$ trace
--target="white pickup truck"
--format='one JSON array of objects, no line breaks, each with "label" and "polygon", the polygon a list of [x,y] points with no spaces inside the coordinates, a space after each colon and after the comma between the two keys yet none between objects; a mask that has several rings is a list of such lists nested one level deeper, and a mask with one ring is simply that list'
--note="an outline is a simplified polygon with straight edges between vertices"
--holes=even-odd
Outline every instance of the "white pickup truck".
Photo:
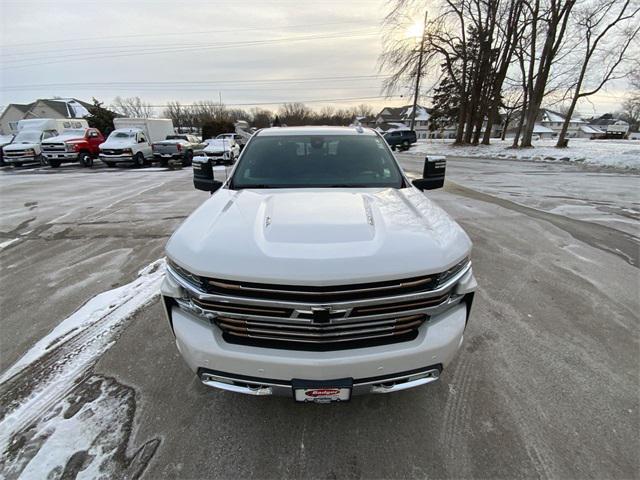
[{"label": "white pickup truck", "polygon": [[99,159],[109,167],[113,167],[117,164],[124,163],[132,164],[136,167],[141,167],[152,162],[154,158],[152,143],[165,140],[168,135],[174,134],[173,122],[169,119],[149,119],[127,118],[115,118],[114,122],[115,130],[111,132],[106,141],[99,146],[100,150]]},{"label": "white pickup truck", "polygon": [[296,127],[261,129],[249,140],[229,178],[223,183],[212,179],[198,188],[214,192],[178,229],[167,242],[167,273],[161,289],[165,311],[180,353],[201,382],[212,387],[253,395],[285,394],[300,402],[348,401],[352,394],[394,392],[436,381],[461,346],[476,287],[470,259],[471,242],[461,227],[421,191],[442,187],[446,165],[443,159],[426,160],[422,179],[408,180],[385,141],[377,132],[359,127]]}]

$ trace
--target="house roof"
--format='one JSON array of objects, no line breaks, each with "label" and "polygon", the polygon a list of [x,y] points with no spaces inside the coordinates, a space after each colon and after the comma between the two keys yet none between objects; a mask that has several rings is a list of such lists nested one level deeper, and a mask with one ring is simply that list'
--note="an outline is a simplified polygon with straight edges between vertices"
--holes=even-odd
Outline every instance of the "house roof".
[{"label": "house roof", "polygon": [[554,130],[536,123],[534,126],[533,133],[541,134],[548,133],[554,133]]},{"label": "house roof", "polygon": [[[384,122],[410,120],[413,109],[413,105],[406,105],[399,107],[384,107],[377,116],[377,118],[382,118]],[[420,105],[417,105],[416,112],[416,121],[428,121],[430,117],[429,109]]]},{"label": "house roof", "polygon": [[585,133],[592,134],[601,134],[605,133],[604,131],[597,127],[592,125],[580,125],[580,130]]},{"label": "house roof", "polygon": [[[538,121],[543,122],[549,122],[560,123],[565,122],[566,116],[558,112],[545,108],[541,108],[538,117]],[[570,122],[577,123],[587,123],[579,117],[572,117]]]},{"label": "house roof", "polygon": [[589,121],[589,125],[606,126],[616,124],[628,125],[628,123],[615,117],[611,114],[605,114],[600,117]]}]

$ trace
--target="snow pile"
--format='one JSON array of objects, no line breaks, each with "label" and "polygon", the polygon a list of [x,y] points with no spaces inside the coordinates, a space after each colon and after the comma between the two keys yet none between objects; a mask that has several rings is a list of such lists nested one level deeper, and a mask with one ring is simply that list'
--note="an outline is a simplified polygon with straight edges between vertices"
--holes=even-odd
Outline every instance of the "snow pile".
[{"label": "snow pile", "polygon": [[555,148],[556,140],[552,139],[534,141],[534,147],[525,149],[510,149],[512,141],[508,139],[504,141],[496,139],[491,139],[491,145],[465,146],[452,146],[453,140],[430,139],[420,141],[411,149],[412,153],[456,156],[467,157],[484,157],[552,162],[557,161],[577,162],[591,165],[630,169],[640,169],[640,141],[630,140],[604,140],[570,139],[568,148],[561,149]]},{"label": "snow pile", "polygon": [[158,296],[160,284],[164,276],[165,263],[163,258],[154,262],[139,272],[139,277],[127,285],[99,294],[62,322],[47,335],[33,346],[29,351],[5,372],[0,379],[0,395],[8,400],[1,408],[4,415],[0,415],[0,452],[4,452],[9,446],[13,435],[39,418],[54,404],[60,401],[75,387],[77,379],[90,369],[103,353],[113,345],[117,335],[128,319]]}]

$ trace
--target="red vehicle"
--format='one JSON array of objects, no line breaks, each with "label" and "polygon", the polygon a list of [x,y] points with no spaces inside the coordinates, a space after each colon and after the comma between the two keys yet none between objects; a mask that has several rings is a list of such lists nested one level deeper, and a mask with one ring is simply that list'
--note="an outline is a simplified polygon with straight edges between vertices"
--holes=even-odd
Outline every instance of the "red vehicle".
[{"label": "red vehicle", "polygon": [[90,167],[93,165],[93,159],[97,157],[99,153],[99,145],[106,140],[99,130],[95,128],[82,128],[65,130],[58,136],[49,138],[41,143],[42,153],[52,168],[57,168],[62,163],[79,162],[81,166]]}]

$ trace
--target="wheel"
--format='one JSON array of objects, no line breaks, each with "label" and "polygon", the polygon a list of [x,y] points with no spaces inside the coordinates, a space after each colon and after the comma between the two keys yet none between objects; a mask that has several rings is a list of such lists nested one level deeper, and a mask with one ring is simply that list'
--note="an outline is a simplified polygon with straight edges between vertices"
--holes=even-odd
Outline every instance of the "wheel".
[{"label": "wheel", "polygon": [[410,145],[409,141],[405,140],[402,144],[403,150],[409,150],[410,146]]},{"label": "wheel", "polygon": [[391,147],[392,151],[396,151],[396,145],[391,145]]},{"label": "wheel", "polygon": [[60,166],[61,162],[60,160],[51,159],[50,161],[49,159],[49,164],[51,167],[52,168],[57,168]]},{"label": "wheel", "polygon": [[107,165],[107,167],[111,168],[115,167],[115,163],[113,162],[107,161],[103,162]]},{"label": "wheel", "polygon": [[191,166],[193,157],[194,156],[193,151],[187,151],[185,154],[183,161],[183,166]]},{"label": "wheel", "polygon": [[[39,162],[41,166],[46,166],[50,164],[50,163],[47,159],[47,158],[42,155],[40,155],[39,158]],[[60,163],[61,162],[58,162],[58,167]]]},{"label": "wheel", "polygon": [[134,157],[134,167],[136,168],[140,168],[144,166],[145,160],[144,155],[140,152],[138,152]]},{"label": "wheel", "polygon": [[78,159],[80,166],[90,168],[93,164],[93,160],[91,156],[88,152],[81,152],[78,157]]}]

